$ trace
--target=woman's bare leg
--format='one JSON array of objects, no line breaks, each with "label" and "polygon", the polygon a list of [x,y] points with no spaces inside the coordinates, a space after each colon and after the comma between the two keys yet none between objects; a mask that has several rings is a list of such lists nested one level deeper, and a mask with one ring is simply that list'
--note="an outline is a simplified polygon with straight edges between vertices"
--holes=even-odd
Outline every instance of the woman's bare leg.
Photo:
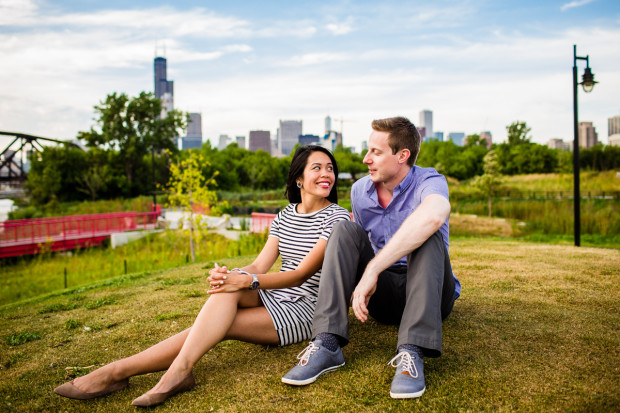
[{"label": "woman's bare leg", "polygon": [[107,387],[111,384],[132,376],[164,370],[168,368],[178,354],[189,333],[189,328],[141,352],[126,358],[113,362],[98,369],[84,376],[75,379],[73,384],[81,390],[90,393],[100,391]]},{"label": "woman's bare leg", "polygon": [[232,338],[260,344],[278,344],[279,340],[275,328],[268,312],[262,304],[256,291],[245,291],[241,292],[214,294],[203,307],[189,333],[179,353],[157,385],[147,393],[160,393],[167,392],[183,380],[191,371],[196,362],[208,351],[222,340]]}]

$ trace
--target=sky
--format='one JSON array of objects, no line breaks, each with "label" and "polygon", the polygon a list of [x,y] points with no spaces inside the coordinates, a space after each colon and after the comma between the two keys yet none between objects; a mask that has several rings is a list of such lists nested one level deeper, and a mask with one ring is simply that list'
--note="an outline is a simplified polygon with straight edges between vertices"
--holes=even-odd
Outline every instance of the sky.
[{"label": "sky", "polygon": [[[551,138],[573,139],[573,105],[572,84],[573,44],[579,56],[589,56],[589,63],[598,83],[590,95],[579,89],[579,121],[592,121],[601,142],[608,144],[607,118],[620,114],[620,2],[616,0],[527,0],[349,1],[345,0],[287,1],[190,1],[0,0],[0,130],[70,140],[95,125],[93,108],[113,92],[136,96],[142,91],[153,91],[153,60],[156,55],[167,57],[169,80],[173,80],[175,109],[202,113],[203,136],[216,144],[220,134],[248,136],[250,130],[270,130],[274,137],[280,120],[303,120],[303,133],[323,135],[325,116],[332,116],[332,128],[343,132],[345,146],[359,147],[368,138],[372,119],[406,115],[417,125],[421,109],[432,110],[434,131],[476,133],[491,131],[494,142],[506,141],[506,126],[515,121],[526,121],[533,142],[545,143]],[[578,73],[581,80],[586,61],[578,61]]]}]

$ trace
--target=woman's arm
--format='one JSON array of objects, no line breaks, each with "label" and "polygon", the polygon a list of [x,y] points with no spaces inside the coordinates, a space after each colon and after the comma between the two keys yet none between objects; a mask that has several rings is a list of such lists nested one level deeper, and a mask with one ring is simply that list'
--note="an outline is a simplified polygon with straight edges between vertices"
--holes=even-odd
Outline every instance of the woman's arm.
[{"label": "woman's arm", "polygon": [[[257,274],[261,289],[270,289],[292,287],[299,286],[318,271],[322,266],[327,240],[320,239],[301,262],[295,270],[272,273],[265,273],[273,264],[278,255],[278,246],[279,242],[277,238],[270,237],[262,251],[252,264],[242,268],[246,272]],[[208,280],[213,286],[221,285],[214,290],[212,286],[208,293],[231,292],[249,288],[253,278],[250,275],[233,272],[228,273],[211,270]],[[273,254],[272,248],[275,248],[275,256]]]}]

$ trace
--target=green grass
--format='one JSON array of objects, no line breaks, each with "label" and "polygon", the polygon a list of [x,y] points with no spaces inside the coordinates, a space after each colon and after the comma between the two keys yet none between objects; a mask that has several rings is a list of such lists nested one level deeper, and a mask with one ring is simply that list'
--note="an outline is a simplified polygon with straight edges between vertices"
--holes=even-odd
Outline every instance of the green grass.
[{"label": "green grass", "polygon": [[[75,251],[63,254],[59,253],[52,254],[48,253],[30,257],[20,257],[0,261],[0,305],[64,289],[65,270],[67,274],[67,288],[88,284],[98,280],[113,278],[124,274],[126,261],[128,274],[141,273],[185,265],[189,259],[189,239],[187,234],[179,231],[167,231],[151,235],[116,249],[101,247]],[[231,241],[218,234],[206,234],[198,245],[196,252],[196,261],[207,263],[227,256],[236,255],[243,251],[250,254],[259,252],[266,238],[262,235],[242,236],[239,241]],[[57,306],[75,306],[75,303],[58,303]],[[55,312],[63,309],[48,308],[41,311]],[[182,280],[186,285],[196,281]]]},{"label": "green grass", "polygon": [[[166,402],[161,411],[287,412],[292,411],[489,411],[615,411],[620,403],[618,384],[620,360],[620,251],[475,238],[455,238],[451,243],[452,265],[463,286],[463,293],[444,325],[443,357],[425,361],[427,391],[419,400],[394,400],[389,397],[389,387],[394,370],[386,365],[394,353],[398,328],[369,321],[365,325],[350,317],[352,342],[343,350],[347,364],[337,372],[329,373],[310,386],[299,388],[283,385],[279,378],[295,364],[295,357],[307,343],[280,348],[231,341],[222,343],[204,356],[194,369],[199,386]],[[158,272],[124,276],[0,307],[0,407],[7,411],[59,411],[118,412],[130,410],[130,401],[155,385],[161,373],[132,378],[130,388],[105,398],[86,402],[65,399],[51,393],[54,387],[101,365],[142,350],[190,326],[207,296],[194,296],[187,291],[207,291],[205,264],[194,264]],[[219,260],[220,265],[241,266],[252,260],[251,256]],[[112,299],[117,303],[90,310],[84,305]],[[9,345],[6,337],[14,337],[23,344]],[[41,311],[47,308],[66,308],[55,312]],[[16,338],[40,336],[30,341]]]}]

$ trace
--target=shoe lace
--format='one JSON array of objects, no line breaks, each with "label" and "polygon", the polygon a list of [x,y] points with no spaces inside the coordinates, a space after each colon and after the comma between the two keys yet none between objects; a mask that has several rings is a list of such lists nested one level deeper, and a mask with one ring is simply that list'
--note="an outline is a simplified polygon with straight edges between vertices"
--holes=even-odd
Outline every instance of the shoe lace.
[{"label": "shoe lace", "polygon": [[[397,368],[402,365],[403,373],[404,375],[405,371],[408,374],[413,378],[418,378],[418,372],[414,362],[415,356],[412,356],[408,351],[402,351],[396,355],[388,364],[393,367]],[[398,362],[395,364],[396,360]]]},{"label": "shoe lace", "polygon": [[296,356],[300,360],[299,364],[304,367],[308,362],[311,355],[319,349],[318,345],[317,347],[313,342],[310,342],[310,344]]}]

